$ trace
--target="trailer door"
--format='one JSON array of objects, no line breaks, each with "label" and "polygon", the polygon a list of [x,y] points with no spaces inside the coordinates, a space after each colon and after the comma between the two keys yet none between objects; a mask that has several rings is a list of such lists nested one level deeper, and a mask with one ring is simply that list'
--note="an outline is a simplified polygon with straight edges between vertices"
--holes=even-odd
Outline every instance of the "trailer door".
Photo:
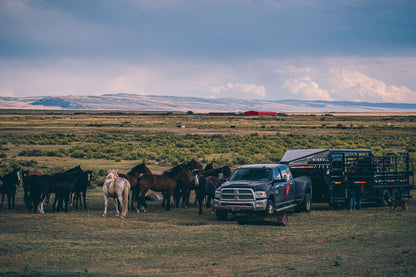
[{"label": "trailer door", "polygon": [[329,204],[332,205],[341,204],[345,202],[346,195],[345,178],[345,157],[344,153],[339,152],[335,152],[330,154],[330,183],[329,200]]}]

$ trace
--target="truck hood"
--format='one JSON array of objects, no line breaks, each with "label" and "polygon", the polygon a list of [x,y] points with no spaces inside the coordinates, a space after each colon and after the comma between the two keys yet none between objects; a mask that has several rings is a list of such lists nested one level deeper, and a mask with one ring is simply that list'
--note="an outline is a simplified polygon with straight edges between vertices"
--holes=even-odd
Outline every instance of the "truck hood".
[{"label": "truck hood", "polygon": [[272,184],[272,182],[256,181],[246,181],[243,180],[239,181],[228,181],[222,184],[218,189],[231,188],[250,188],[254,190],[255,191],[264,191],[268,189]]}]

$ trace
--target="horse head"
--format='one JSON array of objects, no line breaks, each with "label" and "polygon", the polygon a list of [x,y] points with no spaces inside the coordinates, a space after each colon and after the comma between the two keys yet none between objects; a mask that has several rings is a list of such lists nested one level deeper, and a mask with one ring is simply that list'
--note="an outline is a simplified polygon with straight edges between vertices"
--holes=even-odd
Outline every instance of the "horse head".
[{"label": "horse head", "polygon": [[138,177],[141,174],[152,173],[150,169],[146,166],[144,162],[140,164],[131,169],[132,170],[128,173],[127,174],[129,175]]},{"label": "horse head", "polygon": [[186,165],[188,169],[192,170],[197,169],[202,169],[203,167],[203,165],[194,159],[191,160],[191,161],[186,164],[188,165]]},{"label": "horse head", "polygon": [[107,179],[114,179],[118,177],[118,174],[116,169],[111,169],[110,171],[109,169],[109,174],[107,175]]}]

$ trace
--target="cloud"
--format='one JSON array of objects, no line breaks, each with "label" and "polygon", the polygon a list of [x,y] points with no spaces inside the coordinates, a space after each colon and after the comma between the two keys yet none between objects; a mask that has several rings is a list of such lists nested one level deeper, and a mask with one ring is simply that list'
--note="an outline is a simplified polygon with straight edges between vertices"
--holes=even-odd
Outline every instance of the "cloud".
[{"label": "cloud", "polygon": [[330,68],[298,68],[291,66],[288,70],[293,77],[286,80],[282,85],[282,89],[286,90],[293,94],[296,98],[316,100],[356,101],[375,102],[385,102],[416,103],[416,92],[404,86],[389,85],[382,81],[371,77],[357,70]]},{"label": "cloud", "polygon": [[358,99],[371,102],[391,102],[412,103],[416,103],[416,91],[413,91],[403,86],[399,87],[394,85],[387,85],[384,81],[377,80],[355,70],[350,71],[337,69],[331,69],[328,74],[329,78],[332,80],[331,85],[332,83],[331,93],[336,99],[352,101],[356,101]]},{"label": "cloud", "polygon": [[232,83],[228,83],[225,85],[221,85],[209,88],[216,95],[221,95],[221,97],[235,97],[250,98],[266,98],[267,96],[266,92],[266,88],[262,85],[257,85],[249,83],[238,83],[234,84]]},{"label": "cloud", "polygon": [[297,98],[308,100],[323,100],[330,101],[335,100],[331,96],[327,90],[320,88],[318,83],[305,76],[305,78],[301,79],[293,78],[295,79],[290,79],[285,82],[281,88],[286,89],[291,93]]}]

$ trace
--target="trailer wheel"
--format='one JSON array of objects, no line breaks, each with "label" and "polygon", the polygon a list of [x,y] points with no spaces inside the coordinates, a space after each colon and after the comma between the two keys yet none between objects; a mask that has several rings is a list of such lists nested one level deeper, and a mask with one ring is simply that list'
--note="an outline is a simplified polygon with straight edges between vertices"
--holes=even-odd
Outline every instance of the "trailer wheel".
[{"label": "trailer wheel", "polygon": [[381,202],[383,206],[388,206],[389,204],[389,200],[391,196],[391,194],[389,190],[388,189],[384,189],[382,192],[382,195]]},{"label": "trailer wheel", "polygon": [[401,200],[401,194],[400,190],[396,189],[393,189],[392,194],[391,196],[393,196],[391,197],[397,200]]},{"label": "trailer wheel", "polygon": [[221,210],[216,210],[215,212],[217,220],[223,221],[227,219],[227,211]]}]

